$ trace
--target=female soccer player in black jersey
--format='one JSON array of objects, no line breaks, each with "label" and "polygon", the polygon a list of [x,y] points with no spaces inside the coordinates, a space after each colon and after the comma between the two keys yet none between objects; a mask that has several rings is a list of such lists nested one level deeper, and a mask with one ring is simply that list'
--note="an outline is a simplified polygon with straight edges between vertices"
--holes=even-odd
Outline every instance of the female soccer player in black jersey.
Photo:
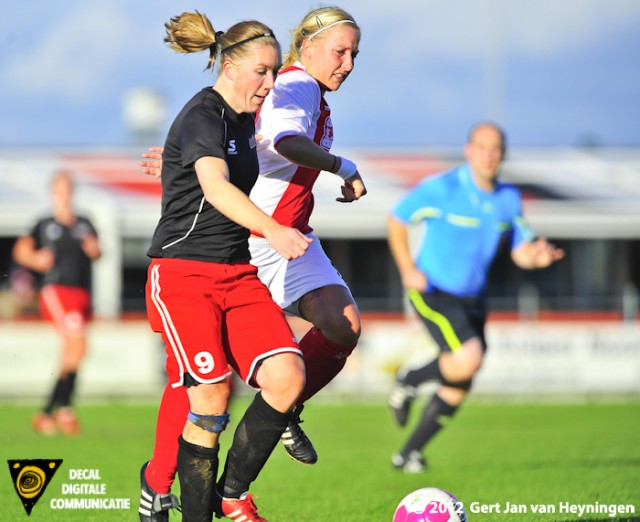
[{"label": "female soccer player in black jersey", "polygon": [[[259,173],[252,113],[257,111],[274,84],[274,76],[280,62],[280,48],[270,28],[257,21],[239,22],[224,32],[216,32],[207,18],[198,12],[181,14],[166,24],[166,42],[179,53],[209,51],[209,69],[218,61],[216,84],[201,90],[186,104],[171,126],[164,148],[162,182],[162,213],[148,254],[151,258],[146,289],[148,317],[153,330],[161,333],[166,346],[168,383],[165,398],[185,386],[191,410],[179,441],[177,468],[181,486],[183,521],[211,521],[216,494],[218,438],[228,422],[229,376],[232,367],[250,385],[260,389],[238,426],[218,488],[222,498],[216,514],[242,513],[246,520],[262,521],[248,491],[289,422],[293,407],[305,384],[305,370],[300,351],[283,314],[257,276],[257,269],[249,263],[248,231],[259,229],[282,254],[292,259],[303,255],[310,241],[298,230],[280,225],[251,202],[248,195]],[[176,504],[165,483],[154,480],[153,461],[141,471],[140,521],[168,520],[168,509]],[[163,451],[163,434],[158,429],[155,452]]]}]

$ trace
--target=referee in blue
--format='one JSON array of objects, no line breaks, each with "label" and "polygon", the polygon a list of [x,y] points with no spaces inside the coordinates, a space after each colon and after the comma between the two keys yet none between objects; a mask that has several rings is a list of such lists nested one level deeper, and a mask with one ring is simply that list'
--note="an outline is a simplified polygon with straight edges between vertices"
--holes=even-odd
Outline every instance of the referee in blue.
[{"label": "referee in blue", "polygon": [[[466,163],[450,171],[426,178],[407,194],[393,209],[388,219],[388,242],[410,302],[439,347],[440,355],[425,366],[399,373],[388,401],[395,420],[401,427],[406,425],[409,411],[420,385],[427,382],[439,382],[441,386],[427,404],[415,428],[402,449],[392,457],[392,466],[409,473],[421,473],[427,467],[422,450],[455,413],[469,392],[474,375],[481,367],[486,349],[484,330],[487,314],[485,291],[489,269],[501,244],[510,244],[512,261],[518,266],[528,270],[545,268],[564,257],[564,252],[541,238],[536,238],[522,217],[520,193],[516,187],[497,180],[506,147],[505,133],[494,123],[483,122],[471,127],[464,150]],[[416,255],[409,250],[408,227],[422,222],[427,225]]]}]

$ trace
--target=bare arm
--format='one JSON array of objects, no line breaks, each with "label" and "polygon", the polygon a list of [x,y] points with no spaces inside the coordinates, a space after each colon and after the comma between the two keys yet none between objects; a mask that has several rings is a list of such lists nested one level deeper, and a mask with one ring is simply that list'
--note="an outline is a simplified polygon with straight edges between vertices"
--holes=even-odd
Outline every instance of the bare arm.
[{"label": "bare arm", "polygon": [[30,236],[22,236],[15,242],[12,253],[15,262],[31,270],[42,273],[46,272],[53,266],[55,259],[53,252],[47,248],[36,249],[34,238]]},{"label": "bare arm", "polygon": [[556,247],[545,239],[541,238],[532,242],[528,241],[524,242],[511,252],[511,258],[516,265],[523,269],[529,270],[545,268],[564,257],[564,251]]},{"label": "bare arm", "polygon": [[90,260],[94,261],[100,258],[102,254],[98,238],[92,234],[88,234],[83,240],[82,244],[82,248],[85,254]]},{"label": "bare arm", "polygon": [[[278,144],[276,148],[278,153],[289,161],[298,165],[310,168],[319,169],[333,173],[337,173],[341,167],[341,161],[339,157],[328,152],[307,137],[303,136],[292,136],[282,140]],[[341,186],[342,196],[336,200],[340,202],[351,202],[359,199],[367,193],[362,179],[357,169],[353,175],[345,179],[342,188]]]},{"label": "bare arm", "polygon": [[242,226],[263,235],[276,250],[287,259],[292,259],[302,256],[311,240],[298,230],[293,228],[282,226],[256,206],[244,193],[230,182],[227,164],[223,159],[212,157],[203,157],[196,161],[195,168],[199,181],[207,201],[228,218]]},{"label": "bare arm", "polygon": [[400,274],[403,286],[406,290],[413,289],[420,291],[424,291],[427,286],[427,279],[424,273],[416,267],[410,249],[407,225],[399,221],[392,216],[388,216],[387,222],[388,238],[389,247]]}]

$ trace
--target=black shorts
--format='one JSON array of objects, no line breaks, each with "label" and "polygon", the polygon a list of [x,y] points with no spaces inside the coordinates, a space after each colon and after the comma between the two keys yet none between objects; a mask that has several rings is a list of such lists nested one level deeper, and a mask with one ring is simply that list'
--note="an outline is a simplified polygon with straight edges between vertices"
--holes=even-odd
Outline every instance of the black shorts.
[{"label": "black shorts", "polygon": [[483,296],[471,298],[463,298],[437,290],[423,293],[411,289],[408,293],[409,300],[437,344],[441,351],[456,351],[465,342],[476,336],[481,340],[483,351],[486,351],[485,328],[487,313],[486,300]]}]

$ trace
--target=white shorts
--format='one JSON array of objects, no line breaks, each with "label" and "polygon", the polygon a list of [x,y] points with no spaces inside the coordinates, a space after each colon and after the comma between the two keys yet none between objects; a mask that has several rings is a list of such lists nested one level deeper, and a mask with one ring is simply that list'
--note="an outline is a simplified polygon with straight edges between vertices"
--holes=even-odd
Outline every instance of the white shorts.
[{"label": "white shorts", "polygon": [[306,236],[313,239],[304,255],[296,259],[287,261],[263,238],[253,237],[249,238],[249,245],[251,256],[251,263],[258,268],[258,276],[269,289],[273,299],[288,314],[299,316],[298,303],[299,299],[312,290],[331,285],[338,285],[344,287],[350,292],[346,284],[322,248],[320,241],[315,234],[311,233]]}]

